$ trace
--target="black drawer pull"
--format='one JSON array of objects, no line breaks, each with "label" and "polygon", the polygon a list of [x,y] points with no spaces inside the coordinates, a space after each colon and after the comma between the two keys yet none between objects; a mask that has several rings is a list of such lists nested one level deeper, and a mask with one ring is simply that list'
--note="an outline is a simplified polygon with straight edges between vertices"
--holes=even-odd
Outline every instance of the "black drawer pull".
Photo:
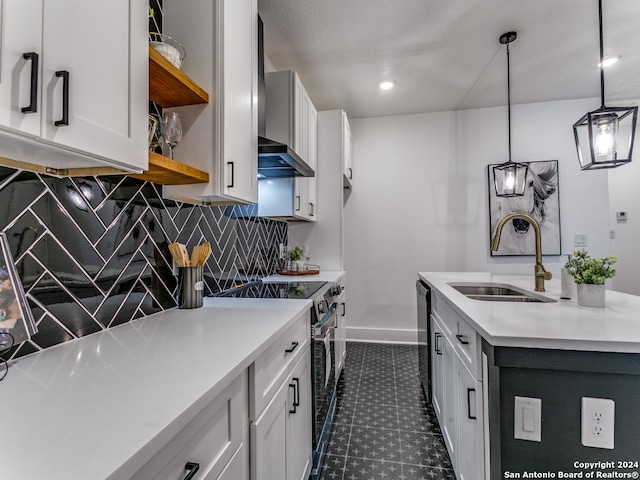
[{"label": "black drawer pull", "polygon": [[65,70],[55,72],[56,77],[62,77],[63,81],[63,107],[62,118],[54,122],[55,126],[69,126],[69,72]]},{"label": "black drawer pull", "polygon": [[468,341],[464,340],[463,339],[464,336],[460,334],[457,334],[456,337],[459,343],[463,345],[468,345],[469,343]]},{"label": "black drawer pull", "polygon": [[341,303],[342,307],[342,312],[341,316],[346,316],[346,303],[344,302]]},{"label": "black drawer pull", "polygon": [[37,111],[38,78],[39,60],[39,55],[34,52],[23,53],[23,59],[31,61],[30,90],[30,102],[29,106],[21,108],[21,111],[26,114],[29,113],[36,113]]},{"label": "black drawer pull", "polygon": [[293,343],[292,341],[291,347],[285,350],[285,353],[291,353],[298,347],[299,343],[294,341]]},{"label": "black drawer pull", "polygon": [[185,470],[188,474],[182,479],[185,480],[191,480],[196,476],[194,475],[198,472],[200,465],[197,463],[191,462],[187,462],[185,466]]},{"label": "black drawer pull", "polygon": [[440,347],[439,346],[439,340],[442,335],[439,333],[435,333],[434,340],[434,348],[437,355],[442,355],[442,351]]},{"label": "black drawer pull", "polygon": [[470,393],[477,391],[473,388],[467,388],[467,392],[468,410],[468,419],[476,420],[477,418],[476,416],[472,416],[471,411],[471,406]]}]

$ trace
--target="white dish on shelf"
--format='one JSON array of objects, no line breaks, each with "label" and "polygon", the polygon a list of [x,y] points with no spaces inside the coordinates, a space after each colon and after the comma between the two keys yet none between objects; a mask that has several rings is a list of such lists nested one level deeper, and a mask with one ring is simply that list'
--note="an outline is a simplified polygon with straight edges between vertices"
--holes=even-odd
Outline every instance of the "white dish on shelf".
[{"label": "white dish on shelf", "polygon": [[167,35],[151,32],[149,34],[151,47],[157,51],[178,69],[180,69],[183,61],[186,55],[186,52],[182,45],[172,38]]}]

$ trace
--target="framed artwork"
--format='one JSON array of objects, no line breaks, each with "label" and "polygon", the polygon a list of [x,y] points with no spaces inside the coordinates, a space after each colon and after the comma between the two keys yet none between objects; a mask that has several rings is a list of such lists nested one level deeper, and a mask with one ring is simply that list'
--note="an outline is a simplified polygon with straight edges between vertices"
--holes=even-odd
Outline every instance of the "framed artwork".
[{"label": "framed artwork", "polygon": [[[490,240],[494,237],[497,224],[503,217],[510,213],[517,212],[526,213],[535,219],[540,226],[542,243],[542,255],[560,255],[560,215],[558,181],[558,160],[522,162],[528,165],[525,195],[521,197],[497,197],[493,182],[493,165],[488,165]],[[520,219],[514,219],[503,226],[499,248],[496,252],[491,251],[491,256],[508,256],[535,255],[535,238],[534,229],[527,221]]]},{"label": "framed artwork", "polygon": [[14,266],[13,260],[5,234],[0,232],[0,350],[5,349],[28,339],[37,331],[31,310],[27,304],[23,288]]}]

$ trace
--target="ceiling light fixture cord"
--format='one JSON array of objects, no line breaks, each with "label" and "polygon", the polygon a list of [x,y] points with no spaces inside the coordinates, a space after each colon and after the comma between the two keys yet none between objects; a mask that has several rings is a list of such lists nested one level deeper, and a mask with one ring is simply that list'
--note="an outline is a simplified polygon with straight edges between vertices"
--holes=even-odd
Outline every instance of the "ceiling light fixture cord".
[{"label": "ceiling light fixture cord", "polygon": [[510,162],[512,161],[511,150],[511,110],[510,87],[510,56],[509,43],[506,43],[507,63],[507,85],[508,107],[508,161]]},{"label": "ceiling light fixture cord", "polygon": [[599,0],[599,36],[600,58],[600,69],[601,103],[601,108],[605,108],[605,92],[604,69],[604,64],[603,66],[604,58],[603,35],[603,17],[602,0]]}]

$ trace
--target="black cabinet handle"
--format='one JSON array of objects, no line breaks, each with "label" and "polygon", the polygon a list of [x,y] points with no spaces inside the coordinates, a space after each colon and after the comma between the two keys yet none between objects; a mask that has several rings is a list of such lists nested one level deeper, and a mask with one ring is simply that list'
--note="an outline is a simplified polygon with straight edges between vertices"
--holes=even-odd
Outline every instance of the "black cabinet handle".
[{"label": "black cabinet handle", "polygon": [[352,179],[352,168],[348,168],[349,173],[348,177],[351,181]]},{"label": "black cabinet handle", "polygon": [[234,162],[226,162],[228,163],[226,164],[231,166],[231,180],[230,184],[227,185],[227,188],[233,188],[234,186]]},{"label": "black cabinet handle", "polygon": [[65,70],[55,72],[56,77],[62,77],[63,81],[63,107],[62,118],[59,120],[54,122],[55,126],[69,126],[69,72]]},{"label": "black cabinet handle", "polygon": [[313,216],[314,216],[315,211],[315,207],[313,203],[309,202],[310,210],[310,214],[308,215]]},{"label": "black cabinet handle", "polygon": [[296,206],[295,211],[300,211],[301,205],[301,198],[298,194],[295,198],[296,198]]},{"label": "black cabinet handle", "polygon": [[300,406],[299,385],[299,378],[294,378],[292,378],[293,383],[289,384],[289,387],[294,389],[294,400],[292,404],[292,409],[289,410],[289,413],[293,413],[293,414],[297,413],[297,407]]},{"label": "black cabinet handle", "polygon": [[468,345],[469,343],[468,341],[464,340],[463,339],[464,336],[460,334],[459,333],[456,337],[459,343],[463,345]]},{"label": "black cabinet handle", "polygon": [[196,476],[194,475],[198,472],[200,465],[197,463],[191,462],[187,462],[185,466],[185,470],[188,474],[182,479],[185,480],[191,480]]},{"label": "black cabinet handle", "polygon": [[434,348],[437,355],[442,355],[442,351],[439,347],[439,339],[442,335],[439,333],[435,333],[434,338]]},{"label": "black cabinet handle", "polygon": [[293,343],[292,341],[291,347],[285,350],[285,353],[291,353],[298,347],[299,343],[294,341]]},{"label": "black cabinet handle", "polygon": [[37,104],[38,82],[39,59],[39,55],[34,52],[23,53],[23,58],[26,60],[31,61],[30,90],[30,102],[29,106],[21,108],[21,111],[26,114],[29,113],[37,113]]},{"label": "black cabinet handle", "polygon": [[477,391],[473,388],[467,388],[467,392],[468,412],[468,419],[476,420],[477,418],[476,416],[472,416],[471,411],[471,406],[470,393]]},{"label": "black cabinet handle", "polygon": [[346,303],[344,302],[341,303],[342,307],[342,312],[341,316],[346,316]]}]

